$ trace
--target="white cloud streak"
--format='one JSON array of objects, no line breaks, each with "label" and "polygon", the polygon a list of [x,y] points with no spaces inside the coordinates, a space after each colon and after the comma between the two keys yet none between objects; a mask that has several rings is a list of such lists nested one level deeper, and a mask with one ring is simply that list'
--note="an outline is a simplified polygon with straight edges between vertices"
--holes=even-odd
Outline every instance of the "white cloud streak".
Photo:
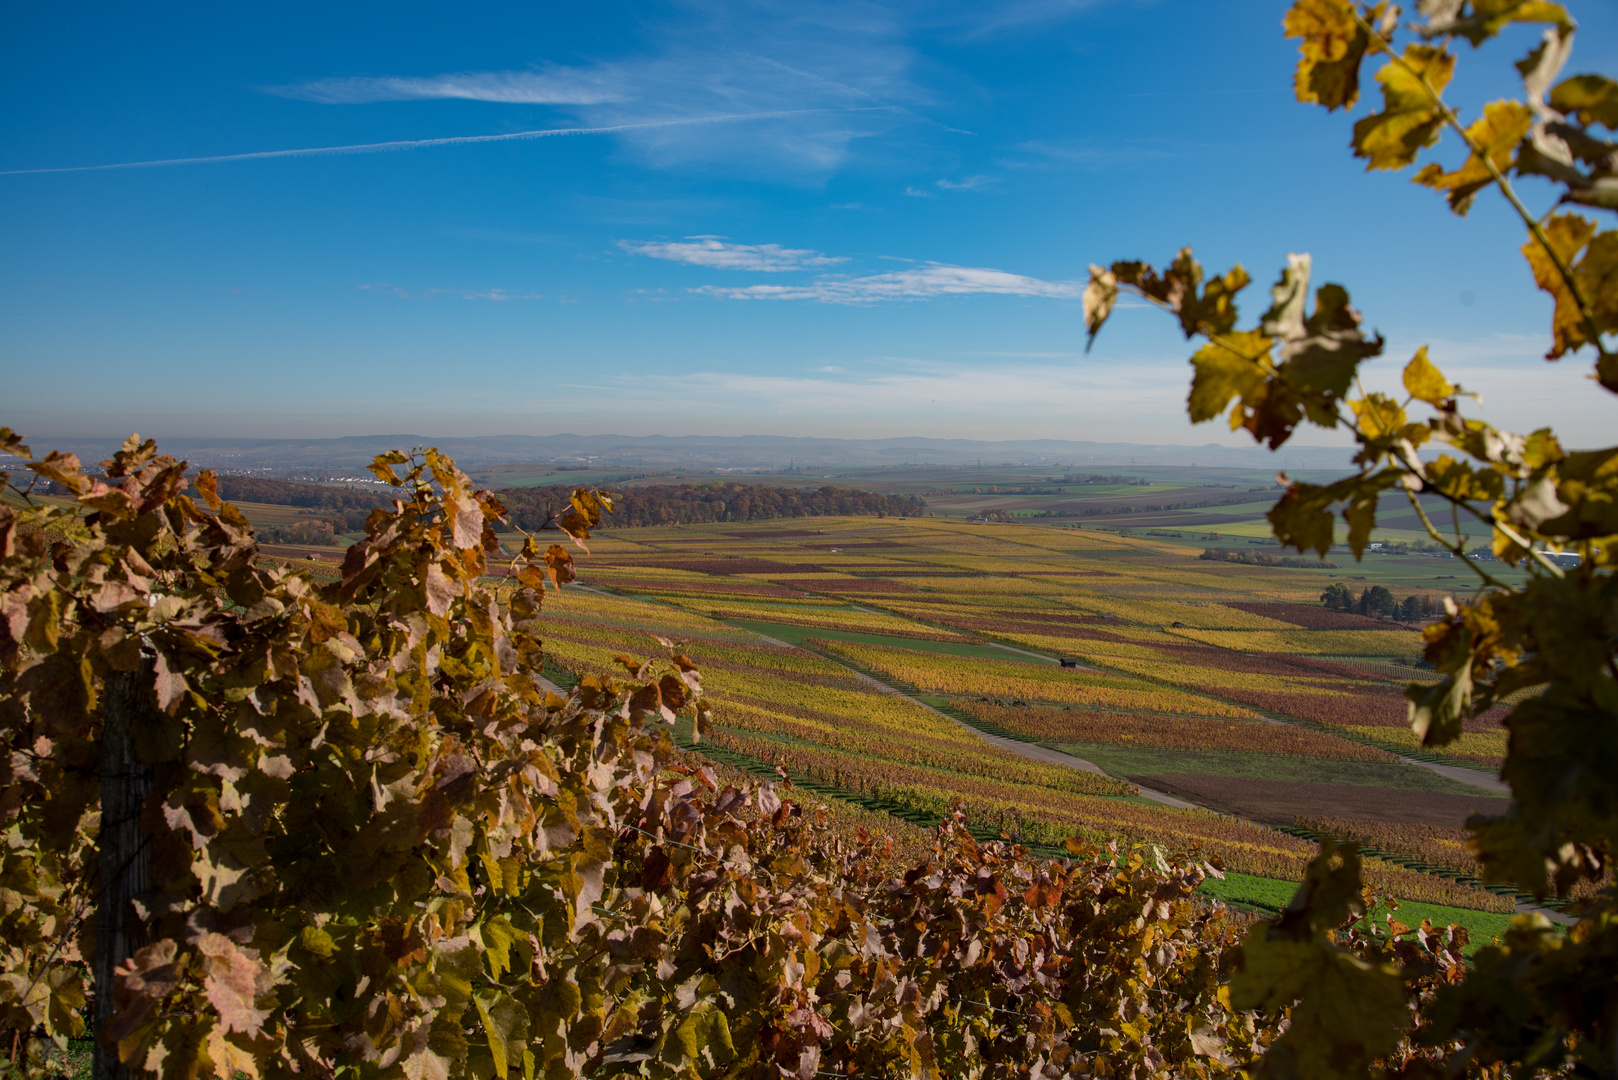
[{"label": "white cloud streak", "polygon": [[814,250],[784,248],[777,244],[754,245],[731,243],[708,237],[690,237],[684,242],[654,242],[636,243],[621,240],[618,245],[628,252],[659,259],[718,269],[771,272],[793,271],[845,262],[846,258],[826,256]]},{"label": "white cloud streak", "polygon": [[475,72],[422,77],[397,76],[329,78],[302,84],[267,88],[267,92],[287,98],[327,104],[357,104],[390,101],[453,99],[509,104],[597,105],[624,100],[627,94],[623,79],[610,69],[578,69],[551,67],[541,71],[519,72]]},{"label": "white cloud streak", "polygon": [[282,158],[362,154],[497,142],[518,141],[560,136],[610,134],[662,128],[732,123],[783,118],[821,110],[780,110],[768,112],[678,118],[594,127],[541,129],[493,135],[460,136],[311,148],[292,149],[94,165],[5,170],[0,172],[1,176],[86,172],[235,162]]},{"label": "white cloud streak", "polygon": [[828,303],[859,304],[877,301],[928,299],[952,295],[994,294],[1071,300],[1082,295],[1082,282],[1053,282],[999,270],[932,263],[912,269],[853,278],[822,277],[803,285],[703,286],[690,291],[737,300],[807,300]]},{"label": "white cloud streak", "polygon": [[[556,108],[584,128],[618,127],[624,147],[645,165],[656,169],[723,167],[729,173],[810,182],[841,167],[864,144],[875,156],[891,152],[874,141],[902,127],[945,129],[919,111],[934,99],[915,79],[916,53],[909,41],[911,19],[887,6],[818,0],[753,0],[724,4],[695,0],[644,26],[639,47],[625,55],[571,65],[537,65],[529,69],[327,78],[269,90],[282,96],[337,106],[387,101],[458,100]],[[723,113],[778,114],[780,120],[744,131],[627,125]]]}]

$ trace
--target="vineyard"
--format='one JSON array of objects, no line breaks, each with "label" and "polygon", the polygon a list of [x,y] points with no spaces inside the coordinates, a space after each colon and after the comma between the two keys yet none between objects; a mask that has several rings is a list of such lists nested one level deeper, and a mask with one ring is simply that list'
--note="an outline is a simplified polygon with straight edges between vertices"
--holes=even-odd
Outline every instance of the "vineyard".
[{"label": "vineyard", "polygon": [[[792,535],[745,523],[607,533],[577,565],[582,584],[547,608],[549,660],[575,674],[607,675],[644,656],[654,632],[674,637],[701,666],[714,711],[714,752],[767,773],[777,768],[820,791],[909,820],[936,822],[958,808],[972,829],[1048,848],[1070,835],[1214,854],[1233,872],[1294,881],[1309,857],[1310,844],[1282,831],[1225,814],[1180,810],[1135,799],[1130,779],[1039,760],[984,741],[971,727],[1054,748],[1089,745],[1168,753],[1222,754],[1224,770],[1270,776],[1273,762],[1308,762],[1323,775],[1361,784],[1365,799],[1384,797],[1374,769],[1401,770],[1400,804],[1443,806],[1466,786],[1402,764],[1378,724],[1403,724],[1403,697],[1394,681],[1342,658],[1375,647],[1371,663],[1404,666],[1417,635],[1363,616],[1314,617],[1319,601],[1284,568],[1201,562],[1185,549],[1085,531],[1006,526],[983,530],[931,518],[826,520]],[[1369,863],[1379,888],[1409,900],[1489,912],[1510,911],[1508,900],[1470,884],[1393,863]]]}]

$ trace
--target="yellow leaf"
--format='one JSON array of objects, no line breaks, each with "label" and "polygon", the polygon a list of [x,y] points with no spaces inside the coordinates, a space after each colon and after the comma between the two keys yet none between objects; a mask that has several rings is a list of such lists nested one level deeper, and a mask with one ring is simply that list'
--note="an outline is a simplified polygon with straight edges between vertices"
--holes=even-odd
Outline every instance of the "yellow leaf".
[{"label": "yellow leaf", "polygon": [[1520,102],[1507,100],[1488,103],[1482,116],[1465,130],[1479,152],[1469,154],[1467,161],[1458,169],[1447,173],[1437,164],[1429,164],[1415,175],[1415,182],[1446,192],[1449,205],[1455,213],[1465,215],[1477,192],[1495,181],[1484,159],[1503,173],[1511,168],[1515,149],[1529,131],[1533,118],[1530,109]]},{"label": "yellow leaf", "polygon": [[206,1049],[217,1076],[234,1078],[241,1073],[255,1080],[259,1080],[259,1073],[256,1059],[252,1052],[231,1042],[222,1028],[216,1026],[210,1029],[206,1041]]},{"label": "yellow leaf", "polygon": [[330,958],[336,951],[336,943],[330,934],[323,929],[312,926],[305,926],[299,933],[299,944],[308,951],[322,958]]},{"label": "yellow leaf", "polygon": [[1086,352],[1112,310],[1118,295],[1118,282],[1114,273],[1093,264],[1089,268],[1090,280],[1083,294],[1082,300],[1084,316],[1088,337]]},{"label": "yellow leaf", "polygon": [[391,465],[405,463],[410,459],[401,451],[393,450],[377,456],[367,468],[381,480],[393,486],[397,486],[404,481],[392,470]]},{"label": "yellow leaf", "polygon": [[1354,5],[1346,0],[1296,0],[1282,21],[1287,36],[1301,38],[1300,55],[1294,81],[1297,100],[1321,104],[1330,109],[1351,108],[1358,99],[1360,65],[1370,44],[1370,37],[1355,16]]},{"label": "yellow leaf", "polygon": [[217,475],[211,470],[203,469],[198,474],[193,485],[203,496],[208,506],[212,509],[217,511],[221,505],[218,489]]},{"label": "yellow leaf", "polygon": [[[1567,352],[1591,342],[1576,300],[1550,254],[1537,238],[1531,236],[1521,250],[1530,264],[1537,286],[1554,297],[1553,346],[1545,358],[1558,359]],[[1572,267],[1577,256],[1595,234],[1596,224],[1576,214],[1558,214],[1543,225],[1543,234],[1563,266]]]},{"label": "yellow leaf", "polygon": [[1357,417],[1359,430],[1369,439],[1377,439],[1399,431],[1408,421],[1403,408],[1386,395],[1379,393],[1369,393],[1365,398],[1353,401],[1350,404]]},{"label": "yellow leaf", "polygon": [[574,563],[570,553],[558,545],[551,545],[546,552],[544,558],[546,567],[553,583],[559,589],[563,583],[573,582],[576,578]]},{"label": "yellow leaf", "polygon": [[1429,360],[1426,346],[1421,346],[1404,370],[1403,381],[1405,388],[1412,398],[1436,406],[1455,395],[1456,389]]},{"label": "yellow leaf", "polygon": [[1383,90],[1384,110],[1361,119],[1354,125],[1352,142],[1356,156],[1368,159],[1368,170],[1397,169],[1411,164],[1421,149],[1434,143],[1444,122],[1443,114],[1434,103],[1432,94],[1440,94],[1452,77],[1455,57],[1440,48],[1412,44],[1406,48],[1402,61],[1391,60],[1378,71],[1376,77]]}]

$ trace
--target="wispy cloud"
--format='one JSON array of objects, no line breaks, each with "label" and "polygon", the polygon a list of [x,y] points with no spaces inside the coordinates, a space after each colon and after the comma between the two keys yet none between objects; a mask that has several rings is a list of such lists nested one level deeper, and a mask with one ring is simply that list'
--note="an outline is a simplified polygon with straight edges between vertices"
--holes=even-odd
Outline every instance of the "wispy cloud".
[{"label": "wispy cloud", "polygon": [[455,99],[511,104],[594,105],[623,100],[629,95],[621,74],[609,68],[583,69],[552,66],[536,71],[510,72],[474,72],[421,77],[390,76],[330,78],[294,85],[267,87],[266,91],[277,96],[326,104],[358,104],[388,101]]},{"label": "wispy cloud", "polygon": [[806,300],[830,303],[858,304],[878,301],[930,299],[950,295],[990,294],[1065,299],[1080,297],[1084,285],[1079,282],[1053,282],[999,270],[930,263],[912,269],[853,278],[824,276],[802,285],[705,286],[690,290],[697,293],[739,300]]},{"label": "wispy cloud", "polygon": [[1175,157],[1179,152],[1160,143],[1133,142],[1123,145],[1097,145],[1088,141],[1076,140],[1029,140],[1018,145],[1014,156],[999,162],[1003,166],[1015,168],[1073,168],[1096,169],[1141,163]]},{"label": "wispy cloud", "polygon": [[958,181],[946,179],[940,179],[936,181],[936,186],[947,191],[981,189],[994,183],[994,177],[977,175],[966,177]]},{"label": "wispy cloud", "polygon": [[642,50],[592,63],[504,70],[327,78],[271,90],[281,96],[333,105],[441,99],[552,107],[572,117],[581,127],[612,127],[719,113],[781,114],[773,122],[742,135],[712,129],[697,137],[678,128],[623,128],[622,142],[642,163],[658,168],[720,166],[752,173],[812,180],[840,168],[862,143],[904,128],[955,131],[924,114],[933,98],[915,79],[916,55],[909,41],[913,20],[902,10],[864,3],[769,0],[724,4],[694,0],[666,18],[647,23]]},{"label": "wispy cloud", "polygon": [[660,259],[719,269],[771,272],[793,271],[845,262],[845,258],[827,256],[810,249],[793,249],[774,244],[751,245],[725,242],[722,238],[706,237],[689,237],[683,242],[640,242],[620,241],[619,246],[632,253]]},{"label": "wispy cloud", "polygon": [[1010,2],[992,5],[974,4],[960,10],[951,21],[965,31],[965,36],[970,38],[1012,31],[1025,31],[1070,18],[1106,0],[1010,0]]},{"label": "wispy cloud", "polygon": [[101,171],[198,164],[224,163],[281,158],[375,153],[438,147],[536,139],[559,136],[613,134],[638,130],[682,126],[708,125],[782,118],[784,113],[753,113],[681,118],[590,128],[553,128],[492,135],[461,136],[309,148],[289,149],[196,157],[151,160],[108,164],[20,169],[0,171],[0,176]]}]

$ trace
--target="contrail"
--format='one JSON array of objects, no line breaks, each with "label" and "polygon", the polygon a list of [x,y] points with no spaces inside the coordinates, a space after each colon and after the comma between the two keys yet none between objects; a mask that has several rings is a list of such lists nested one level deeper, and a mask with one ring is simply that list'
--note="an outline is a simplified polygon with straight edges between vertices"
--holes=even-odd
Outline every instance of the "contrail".
[{"label": "contrail", "polygon": [[442,146],[533,139],[555,136],[600,134],[665,127],[757,120],[825,112],[878,111],[883,107],[846,109],[798,109],[640,122],[599,127],[544,129],[502,134],[407,140],[329,147],[278,150],[235,154],[94,165],[7,170],[0,171],[0,176],[116,170],[193,164],[233,162],[277,158],[368,153]]}]

